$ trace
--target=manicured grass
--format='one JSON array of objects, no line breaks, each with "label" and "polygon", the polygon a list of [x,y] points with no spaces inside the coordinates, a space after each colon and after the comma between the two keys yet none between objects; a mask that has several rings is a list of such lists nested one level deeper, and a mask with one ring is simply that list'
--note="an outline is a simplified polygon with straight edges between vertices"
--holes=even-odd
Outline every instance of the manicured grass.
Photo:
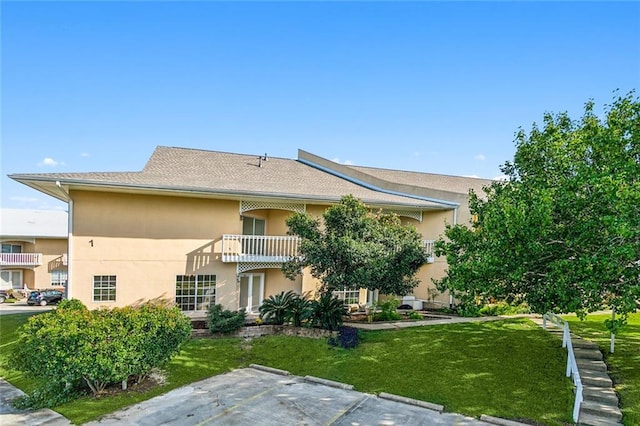
[{"label": "manicured grass", "polygon": [[589,315],[586,320],[581,321],[574,316],[563,317],[570,321],[570,328],[573,333],[597,343],[600,347],[604,355],[609,369],[609,373],[615,384],[616,391],[619,395],[624,425],[640,425],[640,313],[630,315],[628,323],[616,336],[614,354],[609,353],[610,345],[610,335],[604,325],[604,320],[610,318],[610,315]]},{"label": "manicured grass", "polygon": [[[483,414],[515,419],[528,419],[545,425],[559,425],[570,422],[573,397],[570,381],[564,377],[565,355],[559,340],[527,320],[513,319],[504,321],[409,328],[396,331],[365,332],[364,342],[357,349],[349,350],[331,347],[323,340],[282,336],[264,337],[244,344],[241,339],[199,339],[190,341],[182,352],[166,366],[167,384],[144,393],[129,392],[125,395],[107,396],[96,399],[88,397],[54,408],[75,423],[87,422],[105,414],[189,383],[255,363],[287,370],[297,375],[311,375],[353,384],[357,390],[371,393],[386,392],[441,404],[449,411],[477,417]],[[3,370],[2,375],[21,388],[24,382],[14,380],[14,372]],[[12,334],[3,332],[0,344],[5,345]]]}]

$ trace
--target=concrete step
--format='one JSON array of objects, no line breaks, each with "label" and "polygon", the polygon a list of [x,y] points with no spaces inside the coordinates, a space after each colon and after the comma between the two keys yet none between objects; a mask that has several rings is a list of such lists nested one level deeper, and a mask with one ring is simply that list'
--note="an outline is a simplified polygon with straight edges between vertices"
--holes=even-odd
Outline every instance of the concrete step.
[{"label": "concrete step", "polygon": [[613,389],[609,388],[605,388],[589,386],[583,386],[583,396],[584,400],[594,401],[607,403],[611,405],[617,406],[619,401],[617,395]]},{"label": "concrete step", "polygon": [[579,370],[581,380],[583,385],[596,387],[607,388],[612,388],[613,384],[611,379],[606,372],[589,370]]},{"label": "concrete step", "polygon": [[586,370],[596,371],[607,372],[607,366],[604,362],[600,360],[580,359],[575,358],[577,363],[579,371]]},{"label": "concrete step", "polygon": [[588,349],[600,351],[598,345],[590,341],[579,338],[572,336],[572,345],[574,349],[580,348],[581,349]]},{"label": "concrete step", "polygon": [[575,353],[576,360],[581,359],[599,360],[603,360],[603,356],[601,352],[598,350],[587,349],[581,348],[574,348],[574,355]]},{"label": "concrete step", "polygon": [[601,417],[605,417],[613,419],[619,421],[622,419],[622,414],[618,406],[611,405],[595,401],[583,401],[581,405],[581,413],[584,413],[594,415]]},{"label": "concrete step", "polygon": [[578,425],[591,426],[622,426],[622,423],[612,418],[603,417],[590,414],[581,414],[579,418]]}]

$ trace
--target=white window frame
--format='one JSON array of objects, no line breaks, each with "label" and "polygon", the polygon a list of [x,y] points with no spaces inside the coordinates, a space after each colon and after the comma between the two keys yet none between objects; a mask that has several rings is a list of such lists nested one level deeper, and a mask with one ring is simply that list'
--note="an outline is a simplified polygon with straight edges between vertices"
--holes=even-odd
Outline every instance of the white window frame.
[{"label": "white window frame", "polygon": [[[23,248],[22,244],[10,243],[1,243],[2,253],[21,253],[23,252]],[[4,248],[8,246],[10,251],[5,251]],[[14,248],[18,247],[18,251],[14,251]]]},{"label": "white window frame", "polygon": [[339,299],[344,301],[345,304],[360,304],[360,288],[345,288],[340,290],[334,290],[333,295]]},{"label": "white window frame", "polygon": [[50,283],[52,287],[65,287],[68,279],[68,270],[57,269],[59,270],[52,270],[50,274]]},{"label": "white window frame", "polygon": [[207,311],[210,307],[216,303],[216,286],[217,276],[214,274],[202,274],[198,275],[176,275],[175,284],[175,302],[182,312],[192,312]]},{"label": "white window frame", "polygon": [[[117,275],[93,275],[92,292],[92,298],[93,302],[115,302],[117,298]],[[98,291],[98,296],[96,299],[96,291]]]}]

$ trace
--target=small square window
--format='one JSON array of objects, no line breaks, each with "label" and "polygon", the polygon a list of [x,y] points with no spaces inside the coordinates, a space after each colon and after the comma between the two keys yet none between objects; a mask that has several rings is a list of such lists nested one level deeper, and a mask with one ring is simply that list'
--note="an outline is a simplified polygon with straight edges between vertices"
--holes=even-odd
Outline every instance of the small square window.
[{"label": "small square window", "polygon": [[116,300],[116,275],[98,275],[93,277],[93,302],[99,302],[110,301],[112,302]]}]

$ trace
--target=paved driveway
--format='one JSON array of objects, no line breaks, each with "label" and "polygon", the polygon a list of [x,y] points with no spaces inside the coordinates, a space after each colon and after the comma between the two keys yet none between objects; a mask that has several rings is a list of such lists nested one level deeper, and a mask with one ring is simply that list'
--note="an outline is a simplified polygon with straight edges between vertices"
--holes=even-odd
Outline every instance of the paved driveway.
[{"label": "paved driveway", "polygon": [[18,301],[13,303],[9,303],[5,302],[0,304],[0,315],[5,315],[18,313],[33,312],[45,312],[55,308],[55,307],[51,305],[43,306],[30,306],[26,304],[26,301]]},{"label": "paved driveway", "polygon": [[137,425],[141,426],[172,425],[258,425],[262,426],[301,425],[455,425],[463,426],[491,425],[479,420],[449,413],[443,413],[423,407],[350,390],[350,386],[323,381],[318,379],[278,374],[253,368],[246,368],[210,378],[178,389],[111,414],[88,425]]}]

